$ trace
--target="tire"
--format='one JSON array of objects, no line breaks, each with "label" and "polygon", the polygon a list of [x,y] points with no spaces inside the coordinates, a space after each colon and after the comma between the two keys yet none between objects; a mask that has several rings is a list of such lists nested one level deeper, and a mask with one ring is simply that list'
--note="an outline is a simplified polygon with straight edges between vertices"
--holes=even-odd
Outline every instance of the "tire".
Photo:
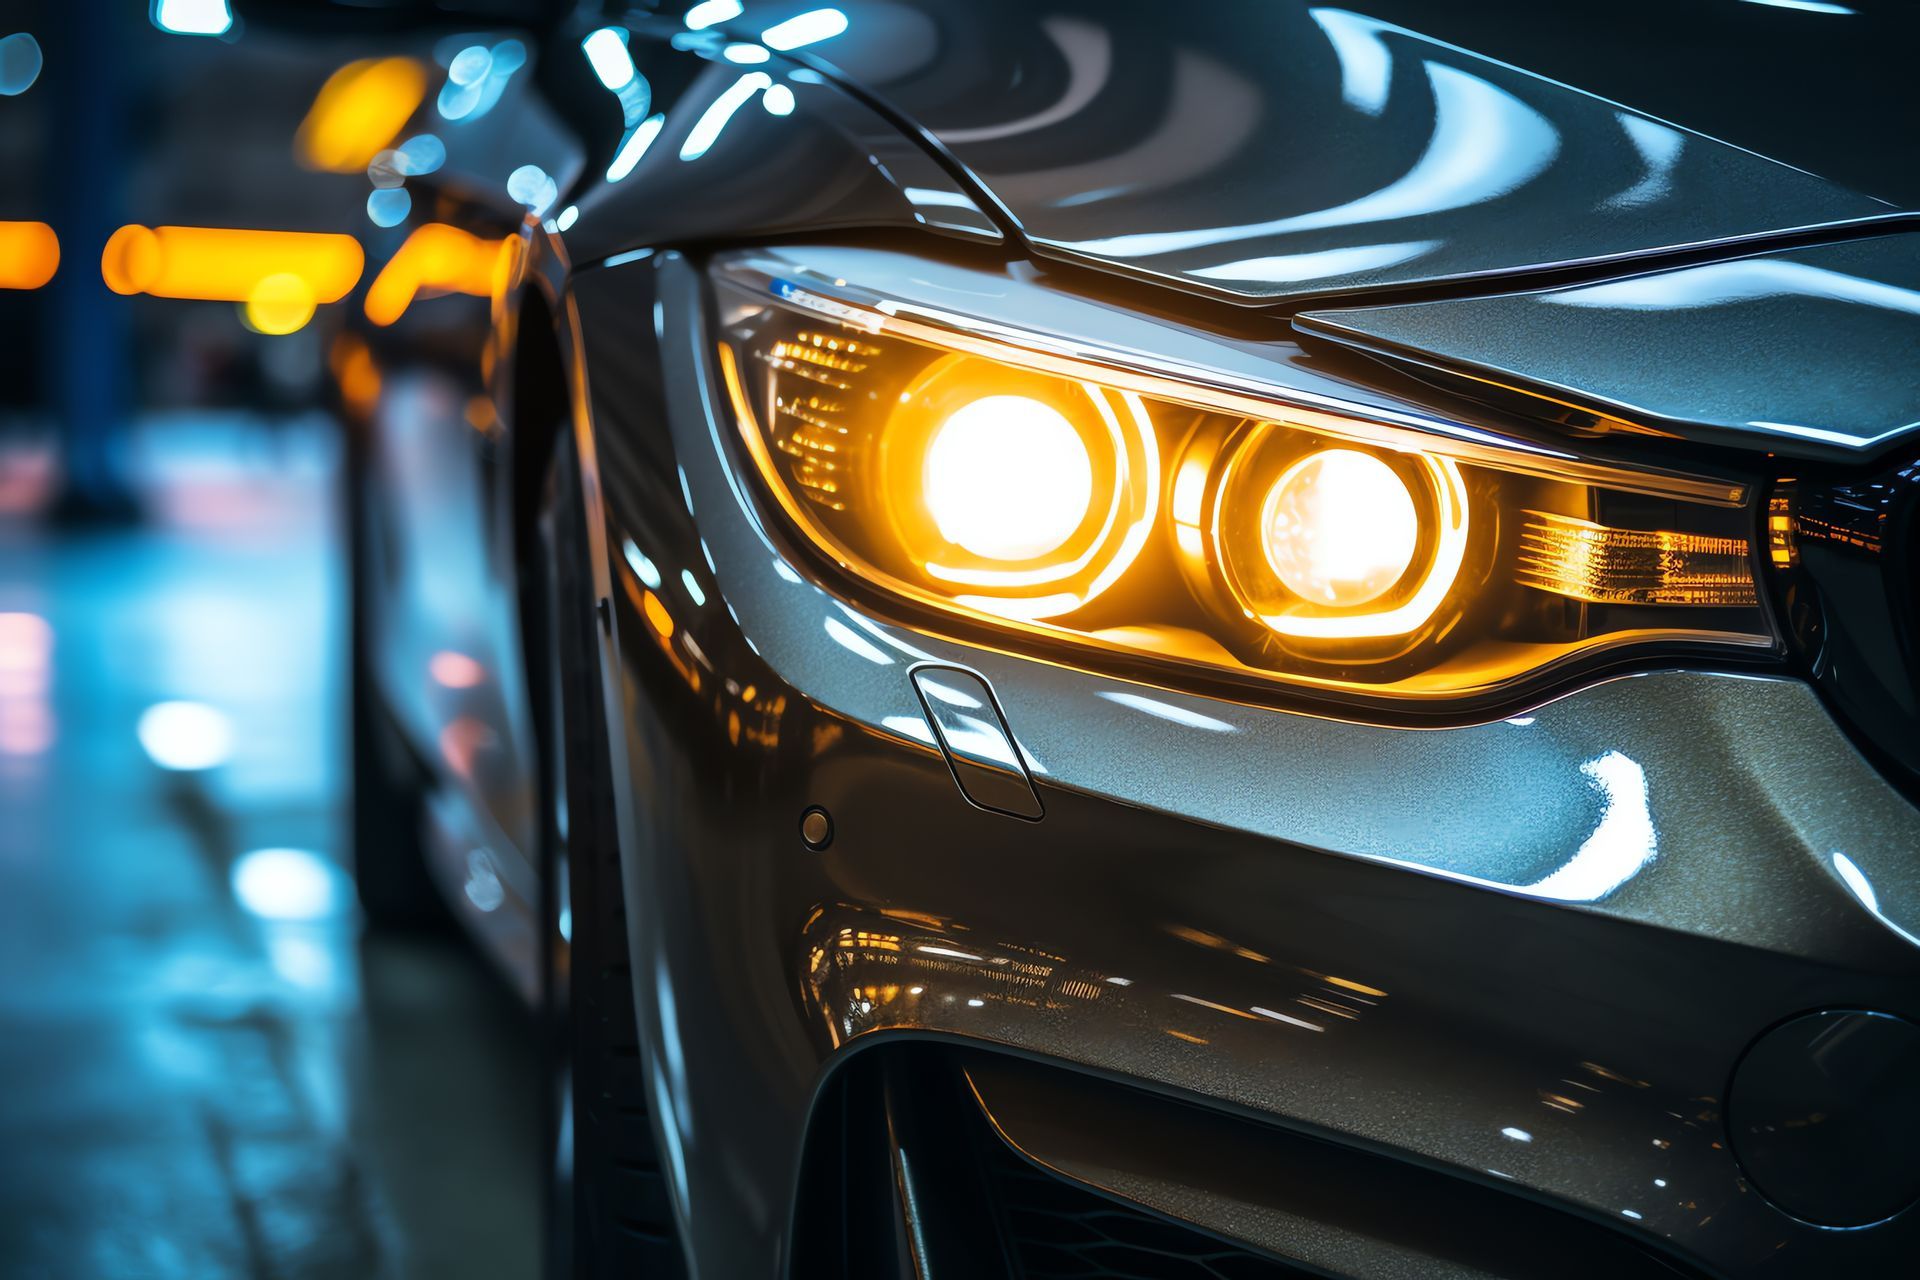
[{"label": "tire", "polygon": [[542,1014],[551,1086],[548,1120],[547,1273],[549,1280],[671,1280],[685,1275],[668,1189],[653,1142],[642,1067],[613,804],[607,728],[601,697],[598,627],[577,456],[570,432],[562,429],[547,475],[538,527],[534,533],[523,613],[543,786],[542,917],[548,933]]},{"label": "tire", "polygon": [[426,772],[405,741],[378,688],[374,673],[371,602],[379,569],[363,430],[357,425],[348,432],[345,514],[348,533],[351,784],[350,830],[355,882],[364,920],[373,930],[407,932],[444,929],[452,918],[428,870],[424,842]]}]

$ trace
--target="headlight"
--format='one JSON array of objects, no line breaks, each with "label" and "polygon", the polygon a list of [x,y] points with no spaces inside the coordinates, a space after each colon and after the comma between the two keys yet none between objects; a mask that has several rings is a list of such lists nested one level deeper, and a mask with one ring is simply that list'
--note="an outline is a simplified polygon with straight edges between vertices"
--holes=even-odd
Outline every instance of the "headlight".
[{"label": "headlight", "polygon": [[1148,663],[1197,681],[1224,676],[1412,710],[1439,700],[1486,710],[1566,675],[1708,654],[1750,663],[1778,647],[1756,588],[1755,514],[1748,485],[1734,480],[1625,469],[1526,445],[1469,425],[1441,434],[1386,414],[1090,346],[886,297],[776,261],[739,255],[719,264],[720,371],[743,446],[794,535],[844,573],[846,590],[984,625],[1040,651],[1138,676]]}]

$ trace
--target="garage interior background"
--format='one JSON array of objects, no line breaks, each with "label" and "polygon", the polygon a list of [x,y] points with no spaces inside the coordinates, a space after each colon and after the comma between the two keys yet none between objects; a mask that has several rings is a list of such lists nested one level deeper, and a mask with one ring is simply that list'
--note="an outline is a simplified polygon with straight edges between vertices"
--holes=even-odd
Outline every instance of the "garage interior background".
[{"label": "garage interior background", "polygon": [[[446,29],[431,37],[250,27],[221,0],[7,0],[0,4],[0,505],[0,1274],[15,1280],[80,1277],[526,1276],[536,1273],[540,1090],[529,1024],[491,973],[457,939],[362,939],[344,871],[344,582],[336,495],[339,429],[324,407],[328,337],[345,302],[304,307],[117,294],[102,275],[102,249],[121,226],[252,228],[376,237],[365,171],[327,172],[295,146],[328,78],[361,58],[447,58]],[[487,305],[457,294],[425,305]]]}]

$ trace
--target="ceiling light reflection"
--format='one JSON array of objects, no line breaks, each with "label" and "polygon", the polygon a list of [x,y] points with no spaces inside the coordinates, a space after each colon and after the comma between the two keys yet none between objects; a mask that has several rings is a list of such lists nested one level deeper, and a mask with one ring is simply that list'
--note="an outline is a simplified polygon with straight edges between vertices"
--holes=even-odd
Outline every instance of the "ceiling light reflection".
[{"label": "ceiling light reflection", "polygon": [[681,146],[678,157],[683,161],[696,160],[708,152],[730,119],[748,100],[772,84],[771,78],[765,72],[755,71],[742,75],[713,101],[698,119]]},{"label": "ceiling light reflection", "polygon": [[762,43],[775,50],[787,51],[837,36],[847,30],[848,20],[842,11],[831,7],[806,12],[775,25],[762,33]]},{"label": "ceiling light reflection", "polygon": [[700,30],[737,17],[744,11],[740,0],[702,0],[688,10],[684,19],[685,26],[690,30]]},{"label": "ceiling light reflection", "polygon": [[605,27],[590,33],[582,42],[582,48],[595,74],[607,89],[617,92],[632,81],[637,73],[627,43],[628,33],[619,27]]},{"label": "ceiling light reflection", "polygon": [[622,144],[606,175],[609,182],[617,182],[629,175],[658,136],[665,123],[665,114],[655,114],[637,126]]}]

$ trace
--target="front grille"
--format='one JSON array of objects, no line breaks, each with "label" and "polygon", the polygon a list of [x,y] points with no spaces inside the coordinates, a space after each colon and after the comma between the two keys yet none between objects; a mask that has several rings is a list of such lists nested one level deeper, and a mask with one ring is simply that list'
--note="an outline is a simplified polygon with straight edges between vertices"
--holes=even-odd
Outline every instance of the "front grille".
[{"label": "front grille", "polygon": [[1777,602],[1787,635],[1808,673],[1867,752],[1884,766],[1894,781],[1920,797],[1920,459],[1909,459],[1867,475],[1810,468],[1775,489],[1769,532],[1784,507],[1790,539],[1773,551]]},{"label": "front grille", "polygon": [[988,1134],[987,1167],[1002,1214],[1018,1280],[1296,1280],[1305,1273],[1250,1252],[1244,1248],[1113,1201],[1033,1167]]}]

